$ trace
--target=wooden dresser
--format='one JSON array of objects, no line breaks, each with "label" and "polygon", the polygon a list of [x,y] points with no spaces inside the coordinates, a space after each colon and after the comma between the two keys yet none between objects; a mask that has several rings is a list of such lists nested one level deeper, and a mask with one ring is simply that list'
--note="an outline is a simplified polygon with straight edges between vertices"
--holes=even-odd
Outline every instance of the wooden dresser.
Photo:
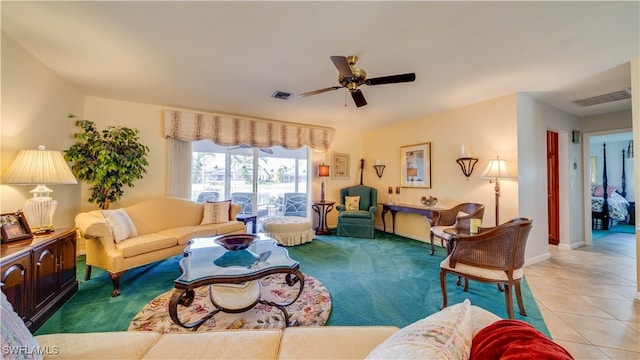
[{"label": "wooden dresser", "polygon": [[0,250],[1,254],[0,263],[0,282],[2,282],[2,290],[16,311],[22,318],[29,329],[34,332],[78,290],[78,282],[76,276],[76,233],[74,228],[60,228],[49,234],[35,237],[30,241],[2,244]]}]

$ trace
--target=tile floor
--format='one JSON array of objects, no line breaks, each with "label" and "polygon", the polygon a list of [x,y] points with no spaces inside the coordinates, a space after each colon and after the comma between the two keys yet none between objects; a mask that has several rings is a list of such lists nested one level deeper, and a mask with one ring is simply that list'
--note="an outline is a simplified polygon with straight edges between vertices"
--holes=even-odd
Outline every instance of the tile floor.
[{"label": "tile floor", "polygon": [[640,359],[640,300],[635,300],[637,279],[636,280],[635,234],[612,233],[594,241],[593,245],[571,250],[560,249],[550,245],[550,259],[524,268],[526,280],[530,287],[554,341],[566,348],[577,359]]}]

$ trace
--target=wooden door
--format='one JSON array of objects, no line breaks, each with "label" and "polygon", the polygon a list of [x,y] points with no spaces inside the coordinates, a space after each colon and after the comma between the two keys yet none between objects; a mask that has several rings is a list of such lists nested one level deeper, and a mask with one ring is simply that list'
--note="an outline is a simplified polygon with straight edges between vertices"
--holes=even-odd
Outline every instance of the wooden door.
[{"label": "wooden door", "polygon": [[547,181],[548,187],[547,191],[548,195],[548,216],[549,238],[549,244],[555,245],[559,245],[559,225],[560,221],[559,216],[559,189],[558,174],[559,170],[558,165],[558,134],[555,132],[547,131]]}]

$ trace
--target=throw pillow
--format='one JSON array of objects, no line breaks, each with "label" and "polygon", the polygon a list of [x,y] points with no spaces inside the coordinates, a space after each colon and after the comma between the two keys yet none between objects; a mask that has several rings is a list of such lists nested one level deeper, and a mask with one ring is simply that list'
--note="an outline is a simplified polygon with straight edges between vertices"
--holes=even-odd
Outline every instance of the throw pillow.
[{"label": "throw pillow", "polygon": [[0,344],[2,344],[2,359],[42,359],[42,354],[38,351],[40,348],[38,343],[25,325],[23,321],[15,311],[3,292],[0,292],[0,317],[2,320],[2,325],[0,328]]},{"label": "throw pillow", "polygon": [[419,359],[468,359],[470,351],[472,334],[471,319],[471,304],[467,298],[464,302],[451,306],[403,328],[397,332],[375,348],[368,354],[367,359],[404,359],[408,358]]},{"label": "throw pillow", "polygon": [[231,200],[224,200],[226,201],[210,202],[203,203],[204,209],[203,217],[201,225],[221,223],[225,223],[230,221],[231,215]]},{"label": "throw pillow", "polygon": [[345,196],[345,204],[346,210],[359,210],[359,208],[360,196]]},{"label": "throw pillow", "polygon": [[101,212],[103,217],[111,228],[113,233],[114,241],[117,243],[128,238],[132,237],[137,236],[137,230],[135,226],[125,210],[121,208],[114,210],[102,210]]},{"label": "throw pillow", "polygon": [[568,360],[573,358],[565,349],[548,338],[542,333],[526,322],[519,320],[499,320],[487,326],[479,331],[474,338],[470,354],[470,359],[521,359],[524,357],[528,359]]}]

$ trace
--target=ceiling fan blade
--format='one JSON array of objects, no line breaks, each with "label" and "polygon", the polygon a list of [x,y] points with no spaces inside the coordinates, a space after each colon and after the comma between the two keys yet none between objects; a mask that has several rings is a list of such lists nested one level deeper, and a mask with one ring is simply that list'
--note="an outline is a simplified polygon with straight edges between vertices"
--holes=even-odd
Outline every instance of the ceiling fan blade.
[{"label": "ceiling fan blade", "polygon": [[356,90],[351,92],[352,97],[357,107],[361,107],[367,105],[367,102],[362,92],[358,89]]},{"label": "ceiling fan blade", "polygon": [[342,87],[338,86],[332,86],[334,87],[330,87],[322,89],[312,91],[297,95],[295,96],[300,97],[305,97],[322,93],[334,90],[340,89]]},{"label": "ceiling fan blade", "polygon": [[354,75],[352,71],[348,61],[346,57],[342,56],[331,56],[330,58],[338,70],[341,75],[346,78],[350,78],[354,77]]},{"label": "ceiling fan blade", "polygon": [[411,82],[415,81],[415,73],[406,73],[408,74],[403,74],[388,76],[374,78],[368,79],[365,82],[366,85],[377,85],[394,83]]}]

